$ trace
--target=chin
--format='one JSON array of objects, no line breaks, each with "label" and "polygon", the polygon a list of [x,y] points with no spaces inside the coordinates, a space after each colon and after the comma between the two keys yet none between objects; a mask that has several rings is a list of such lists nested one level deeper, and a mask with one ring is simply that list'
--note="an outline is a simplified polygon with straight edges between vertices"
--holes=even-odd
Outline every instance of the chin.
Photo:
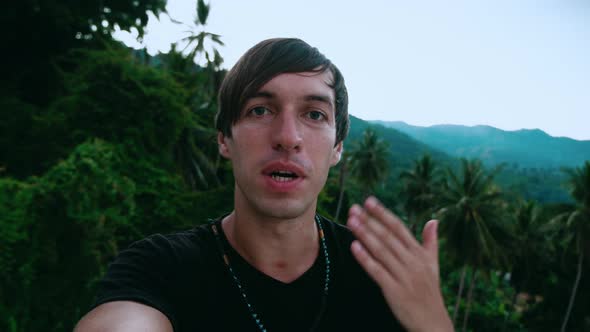
[{"label": "chin", "polygon": [[305,204],[304,202],[283,200],[277,202],[276,199],[268,202],[258,202],[262,204],[257,204],[257,209],[261,214],[278,219],[294,219],[299,217],[309,211],[309,209],[315,206],[312,204]]}]

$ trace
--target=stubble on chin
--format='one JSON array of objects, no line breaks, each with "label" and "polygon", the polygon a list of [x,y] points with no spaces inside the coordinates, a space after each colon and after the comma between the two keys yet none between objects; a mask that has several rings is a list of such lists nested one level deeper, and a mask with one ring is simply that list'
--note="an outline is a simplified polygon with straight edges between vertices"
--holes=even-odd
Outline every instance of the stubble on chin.
[{"label": "stubble on chin", "polygon": [[[241,197],[236,197],[236,200],[241,200],[235,206],[244,210],[251,210],[248,214],[257,215],[265,219],[276,220],[277,222],[284,221],[293,220],[298,218],[312,210],[314,215],[316,206],[315,201],[308,201],[304,198],[300,198],[280,197],[280,194],[275,197],[261,197],[251,193],[247,195],[243,192],[238,193]],[[238,185],[235,190],[241,190]]]}]

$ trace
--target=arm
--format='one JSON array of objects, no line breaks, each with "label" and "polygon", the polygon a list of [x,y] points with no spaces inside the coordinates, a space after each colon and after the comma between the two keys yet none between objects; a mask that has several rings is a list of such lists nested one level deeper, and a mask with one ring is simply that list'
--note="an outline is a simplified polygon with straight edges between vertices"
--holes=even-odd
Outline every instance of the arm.
[{"label": "arm", "polygon": [[183,265],[178,262],[178,257],[175,253],[175,243],[180,242],[168,237],[157,234],[134,243],[119,253],[113,262],[109,266],[105,275],[98,286],[94,308],[81,319],[76,328],[75,332],[161,331],[171,332],[176,321],[179,317],[174,299],[179,290],[176,286],[180,284],[176,276],[183,273],[178,269]]},{"label": "arm", "polygon": [[348,225],[358,239],[352,243],[351,248],[353,255],[363,268],[379,286],[392,312],[407,330],[411,332],[435,331],[446,332],[452,332],[453,328],[451,320],[445,307],[440,288],[438,256],[437,221],[432,220],[425,225],[423,233],[423,244],[419,243],[404,225],[400,219],[380,204],[374,197],[369,197],[362,208],[356,204],[351,208],[349,214]]},{"label": "arm", "polygon": [[171,323],[165,315],[156,309],[136,302],[126,301],[115,301],[100,305],[88,313],[79,321],[73,332],[98,332],[105,331],[114,332],[127,331],[172,332],[173,330]]}]

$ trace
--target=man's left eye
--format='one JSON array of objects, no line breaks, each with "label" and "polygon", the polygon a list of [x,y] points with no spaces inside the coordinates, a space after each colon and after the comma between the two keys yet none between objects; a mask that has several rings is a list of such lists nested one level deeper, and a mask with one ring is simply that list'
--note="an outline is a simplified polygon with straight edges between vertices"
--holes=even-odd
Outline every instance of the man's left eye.
[{"label": "man's left eye", "polygon": [[320,120],[324,120],[326,117],[322,112],[318,111],[311,111],[307,113],[307,117],[313,120],[319,121]]}]

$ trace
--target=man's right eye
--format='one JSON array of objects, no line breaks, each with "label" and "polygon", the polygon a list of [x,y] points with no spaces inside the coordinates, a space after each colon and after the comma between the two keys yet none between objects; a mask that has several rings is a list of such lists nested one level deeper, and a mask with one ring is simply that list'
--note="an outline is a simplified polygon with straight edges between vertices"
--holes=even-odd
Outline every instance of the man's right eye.
[{"label": "man's right eye", "polygon": [[270,113],[270,111],[268,108],[260,106],[258,106],[253,108],[248,112],[252,115],[257,116],[263,116]]}]

